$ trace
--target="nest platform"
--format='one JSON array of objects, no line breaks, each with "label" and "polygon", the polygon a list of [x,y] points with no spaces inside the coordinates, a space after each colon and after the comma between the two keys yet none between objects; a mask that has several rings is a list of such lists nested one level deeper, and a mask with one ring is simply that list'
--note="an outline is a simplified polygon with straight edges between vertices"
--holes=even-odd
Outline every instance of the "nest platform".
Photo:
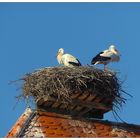
[{"label": "nest platform", "polygon": [[38,109],[39,108],[50,112],[54,112],[72,116],[75,117],[83,117],[98,118],[103,119],[103,114],[114,109],[112,108],[115,106],[120,107],[124,101],[124,98],[121,97],[121,86],[117,78],[115,73],[98,69],[88,66],[81,66],[79,67],[70,68],[68,67],[50,67],[41,69],[29,74],[26,74],[24,78],[23,77],[24,82],[23,87],[23,92],[22,96],[26,98],[32,97],[35,101]]}]

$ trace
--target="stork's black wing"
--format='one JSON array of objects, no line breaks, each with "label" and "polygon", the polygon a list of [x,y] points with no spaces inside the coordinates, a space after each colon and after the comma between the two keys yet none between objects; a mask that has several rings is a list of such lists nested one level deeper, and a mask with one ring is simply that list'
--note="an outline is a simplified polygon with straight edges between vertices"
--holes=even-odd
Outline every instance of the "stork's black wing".
[{"label": "stork's black wing", "polygon": [[79,62],[78,63],[69,61],[69,64],[72,64],[74,66],[81,66],[81,64],[79,60],[77,59],[75,59]]},{"label": "stork's black wing", "polygon": [[109,57],[105,57],[100,55],[105,52],[101,52],[98,54],[92,59],[91,64],[95,64],[97,61],[106,61],[112,59]]}]

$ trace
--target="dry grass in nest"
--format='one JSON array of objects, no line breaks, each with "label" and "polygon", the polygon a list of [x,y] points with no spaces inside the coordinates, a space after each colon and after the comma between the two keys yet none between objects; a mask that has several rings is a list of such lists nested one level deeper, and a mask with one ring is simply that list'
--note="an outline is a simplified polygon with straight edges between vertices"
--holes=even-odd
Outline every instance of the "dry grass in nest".
[{"label": "dry grass in nest", "polygon": [[32,97],[36,100],[37,98],[42,97],[47,95],[49,96],[53,96],[62,100],[62,102],[71,102],[71,100],[70,96],[75,93],[78,92],[88,92],[92,94],[98,94],[98,96],[100,96],[112,99],[112,102],[114,106],[118,107],[122,106],[122,103],[125,103],[125,99],[122,96],[123,91],[120,82],[117,77],[115,73],[94,68],[95,67],[85,66],[81,66],[79,67],[70,68],[68,67],[54,67],[44,68],[29,74],[25,75],[25,77],[21,78],[24,80],[23,87],[23,92],[22,97],[29,98],[27,97]]}]

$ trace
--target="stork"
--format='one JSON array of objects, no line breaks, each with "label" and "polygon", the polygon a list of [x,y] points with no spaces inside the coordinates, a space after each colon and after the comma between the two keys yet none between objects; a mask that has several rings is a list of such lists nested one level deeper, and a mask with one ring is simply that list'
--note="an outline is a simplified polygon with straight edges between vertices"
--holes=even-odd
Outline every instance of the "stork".
[{"label": "stork", "polygon": [[107,64],[111,62],[118,62],[120,59],[120,54],[117,49],[116,49],[114,45],[111,45],[108,50],[103,50],[105,51],[101,52],[94,57],[91,62],[91,64],[95,65],[98,64],[104,64],[104,70],[107,70]]},{"label": "stork", "polygon": [[57,55],[57,59],[58,63],[64,65],[65,66],[72,67],[77,66],[81,66],[81,64],[79,60],[70,54],[64,54],[64,49],[62,48],[61,47],[58,51]]}]

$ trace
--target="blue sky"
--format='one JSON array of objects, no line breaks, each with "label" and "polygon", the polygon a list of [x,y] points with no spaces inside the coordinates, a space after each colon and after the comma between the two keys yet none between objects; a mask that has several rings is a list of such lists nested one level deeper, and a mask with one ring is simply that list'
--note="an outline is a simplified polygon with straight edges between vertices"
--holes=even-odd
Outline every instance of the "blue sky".
[{"label": "blue sky", "polygon": [[[89,64],[93,56],[94,56],[99,52],[107,48],[110,44],[115,44],[117,48],[121,53],[121,60],[119,63],[109,64],[110,68],[120,72],[119,77],[122,80],[126,79],[123,85],[123,89],[134,96],[133,98],[127,101],[120,112],[118,112],[119,116],[125,121],[129,123],[140,124],[140,113],[138,109],[140,105],[139,101],[140,97],[139,90],[139,82],[140,78],[139,74],[140,68],[139,56],[140,46],[140,3],[0,3],[0,62],[1,66],[0,75],[1,78],[0,83],[0,87],[1,99],[0,104],[1,108],[0,113],[0,126],[0,137],[4,137],[19,117],[24,111],[26,107],[26,103],[23,101],[19,102],[13,110],[16,102],[15,96],[21,94],[22,90],[16,90],[22,85],[19,83],[8,85],[9,81],[18,79],[22,77],[27,73],[43,67],[58,66],[56,59],[56,53],[59,48],[64,48],[67,53],[70,53],[77,57],[84,65]],[[115,122],[116,121],[111,113],[107,113],[104,118]]]}]

